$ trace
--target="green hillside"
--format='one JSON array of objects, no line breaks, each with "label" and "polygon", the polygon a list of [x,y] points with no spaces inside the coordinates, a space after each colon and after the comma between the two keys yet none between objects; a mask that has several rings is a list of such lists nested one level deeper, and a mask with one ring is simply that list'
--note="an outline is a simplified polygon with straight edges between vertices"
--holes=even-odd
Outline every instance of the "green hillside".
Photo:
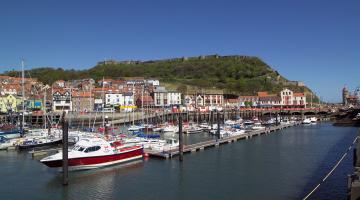
[{"label": "green hillside", "polygon": [[[214,55],[210,56],[205,56],[186,58],[181,58],[153,61],[138,62],[138,61],[110,62],[99,64],[92,68],[83,71],[46,68],[40,68],[29,70],[26,74],[30,73],[32,77],[38,78],[38,80],[48,84],[60,79],[66,80],[86,78],[92,78],[96,80],[102,79],[102,77],[111,78],[134,77],[157,78],[168,85],[172,85],[183,92],[190,89],[217,89],[222,90],[226,93],[248,95],[254,94],[258,91],[266,91],[274,93],[279,91],[285,86],[298,92],[308,92],[309,90],[305,87],[300,87],[284,78],[260,59],[256,57],[242,56],[221,56]],[[17,75],[19,72],[12,71],[4,73],[7,75]]]}]

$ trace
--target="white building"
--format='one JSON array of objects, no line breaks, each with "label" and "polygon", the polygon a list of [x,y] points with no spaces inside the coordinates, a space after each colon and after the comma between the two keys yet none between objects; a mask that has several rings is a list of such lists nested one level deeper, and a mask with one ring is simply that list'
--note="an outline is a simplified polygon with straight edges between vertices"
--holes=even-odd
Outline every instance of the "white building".
[{"label": "white building", "polygon": [[153,94],[154,104],[157,107],[163,107],[176,106],[181,105],[181,93],[178,92],[168,91],[163,87],[157,87],[154,92]]},{"label": "white building", "polygon": [[123,95],[118,93],[114,94],[106,94],[105,97],[105,102],[107,106],[114,106],[123,105],[124,99]]},{"label": "white building", "polygon": [[306,108],[306,95],[303,93],[295,93],[292,91],[288,89],[283,89],[280,94],[281,98],[281,105],[284,107],[295,107]]},{"label": "white building", "polygon": [[291,90],[287,89],[283,89],[280,93],[281,101],[281,105],[286,106],[291,106],[293,103],[293,92]]},{"label": "white building", "polygon": [[123,97],[120,105],[125,106],[133,106],[135,105],[134,96],[132,92],[127,92],[129,93],[123,93],[122,95]]},{"label": "white building", "polygon": [[190,95],[186,95],[185,98],[185,105],[188,107],[200,107],[207,106],[214,107],[212,106],[219,107],[223,106],[224,102],[224,99],[223,94],[213,93],[214,94],[208,93],[206,94]]},{"label": "white building", "polygon": [[134,96],[132,92],[128,92],[128,93],[119,94],[121,93],[112,94],[106,94],[105,97],[105,103],[108,107],[109,105],[114,106],[132,106],[135,104],[134,100]]},{"label": "white building", "polygon": [[53,111],[56,112],[68,111],[72,111],[72,99],[70,91],[65,90],[58,90],[53,93]]},{"label": "white building", "polygon": [[292,94],[294,95],[293,100],[294,98],[293,102],[293,105],[300,106],[306,108],[306,97],[304,93],[296,93]]}]

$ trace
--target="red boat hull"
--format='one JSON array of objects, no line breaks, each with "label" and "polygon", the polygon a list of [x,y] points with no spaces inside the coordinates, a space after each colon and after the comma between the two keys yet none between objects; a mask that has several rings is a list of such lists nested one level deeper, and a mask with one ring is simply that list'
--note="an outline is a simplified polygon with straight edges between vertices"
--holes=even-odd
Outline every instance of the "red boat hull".
[{"label": "red boat hull", "polygon": [[[69,158],[68,162],[70,169],[89,169],[102,167],[106,166],[125,162],[133,160],[142,158],[143,152],[143,148],[139,148],[134,150],[125,152],[119,152],[118,154],[99,156],[88,157],[74,158]],[[51,160],[49,161],[43,161],[41,162],[51,168],[62,167],[62,160]]]}]

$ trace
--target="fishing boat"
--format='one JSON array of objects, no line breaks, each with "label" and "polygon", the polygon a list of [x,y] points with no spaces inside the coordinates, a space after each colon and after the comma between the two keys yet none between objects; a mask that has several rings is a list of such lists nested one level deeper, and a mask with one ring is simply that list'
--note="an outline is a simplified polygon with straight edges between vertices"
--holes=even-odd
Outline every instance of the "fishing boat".
[{"label": "fishing boat", "polygon": [[[84,138],[75,144],[75,146],[68,153],[68,162],[70,170],[80,170],[93,169],[122,163],[143,158],[143,146],[134,145],[134,146],[121,144],[121,141],[114,141],[110,142],[105,140],[101,138]],[[62,167],[62,151],[56,154],[45,158],[39,161],[49,167],[54,168]]]}]

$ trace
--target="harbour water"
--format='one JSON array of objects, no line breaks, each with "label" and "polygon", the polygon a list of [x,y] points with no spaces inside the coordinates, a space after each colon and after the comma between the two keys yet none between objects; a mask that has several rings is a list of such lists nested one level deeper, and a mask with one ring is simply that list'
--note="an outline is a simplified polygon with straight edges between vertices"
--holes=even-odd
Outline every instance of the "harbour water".
[{"label": "harbour water", "polygon": [[[170,160],[150,159],[120,166],[109,167],[101,169],[70,173],[70,182],[66,188],[61,185],[61,173],[53,169],[48,168],[32,158],[29,154],[12,151],[0,151],[0,199],[142,199],[238,199],[301,199],[321,181],[351,144],[358,133],[356,128],[346,127],[333,127],[329,122],[315,125],[298,126],[282,130],[275,133],[212,148],[202,151],[184,155],[184,162],[180,163],[176,157]],[[346,199],[347,174],[352,173],[352,150],[335,171],[310,199]],[[185,141],[189,143],[204,140],[209,136],[205,134],[185,136]]]}]

